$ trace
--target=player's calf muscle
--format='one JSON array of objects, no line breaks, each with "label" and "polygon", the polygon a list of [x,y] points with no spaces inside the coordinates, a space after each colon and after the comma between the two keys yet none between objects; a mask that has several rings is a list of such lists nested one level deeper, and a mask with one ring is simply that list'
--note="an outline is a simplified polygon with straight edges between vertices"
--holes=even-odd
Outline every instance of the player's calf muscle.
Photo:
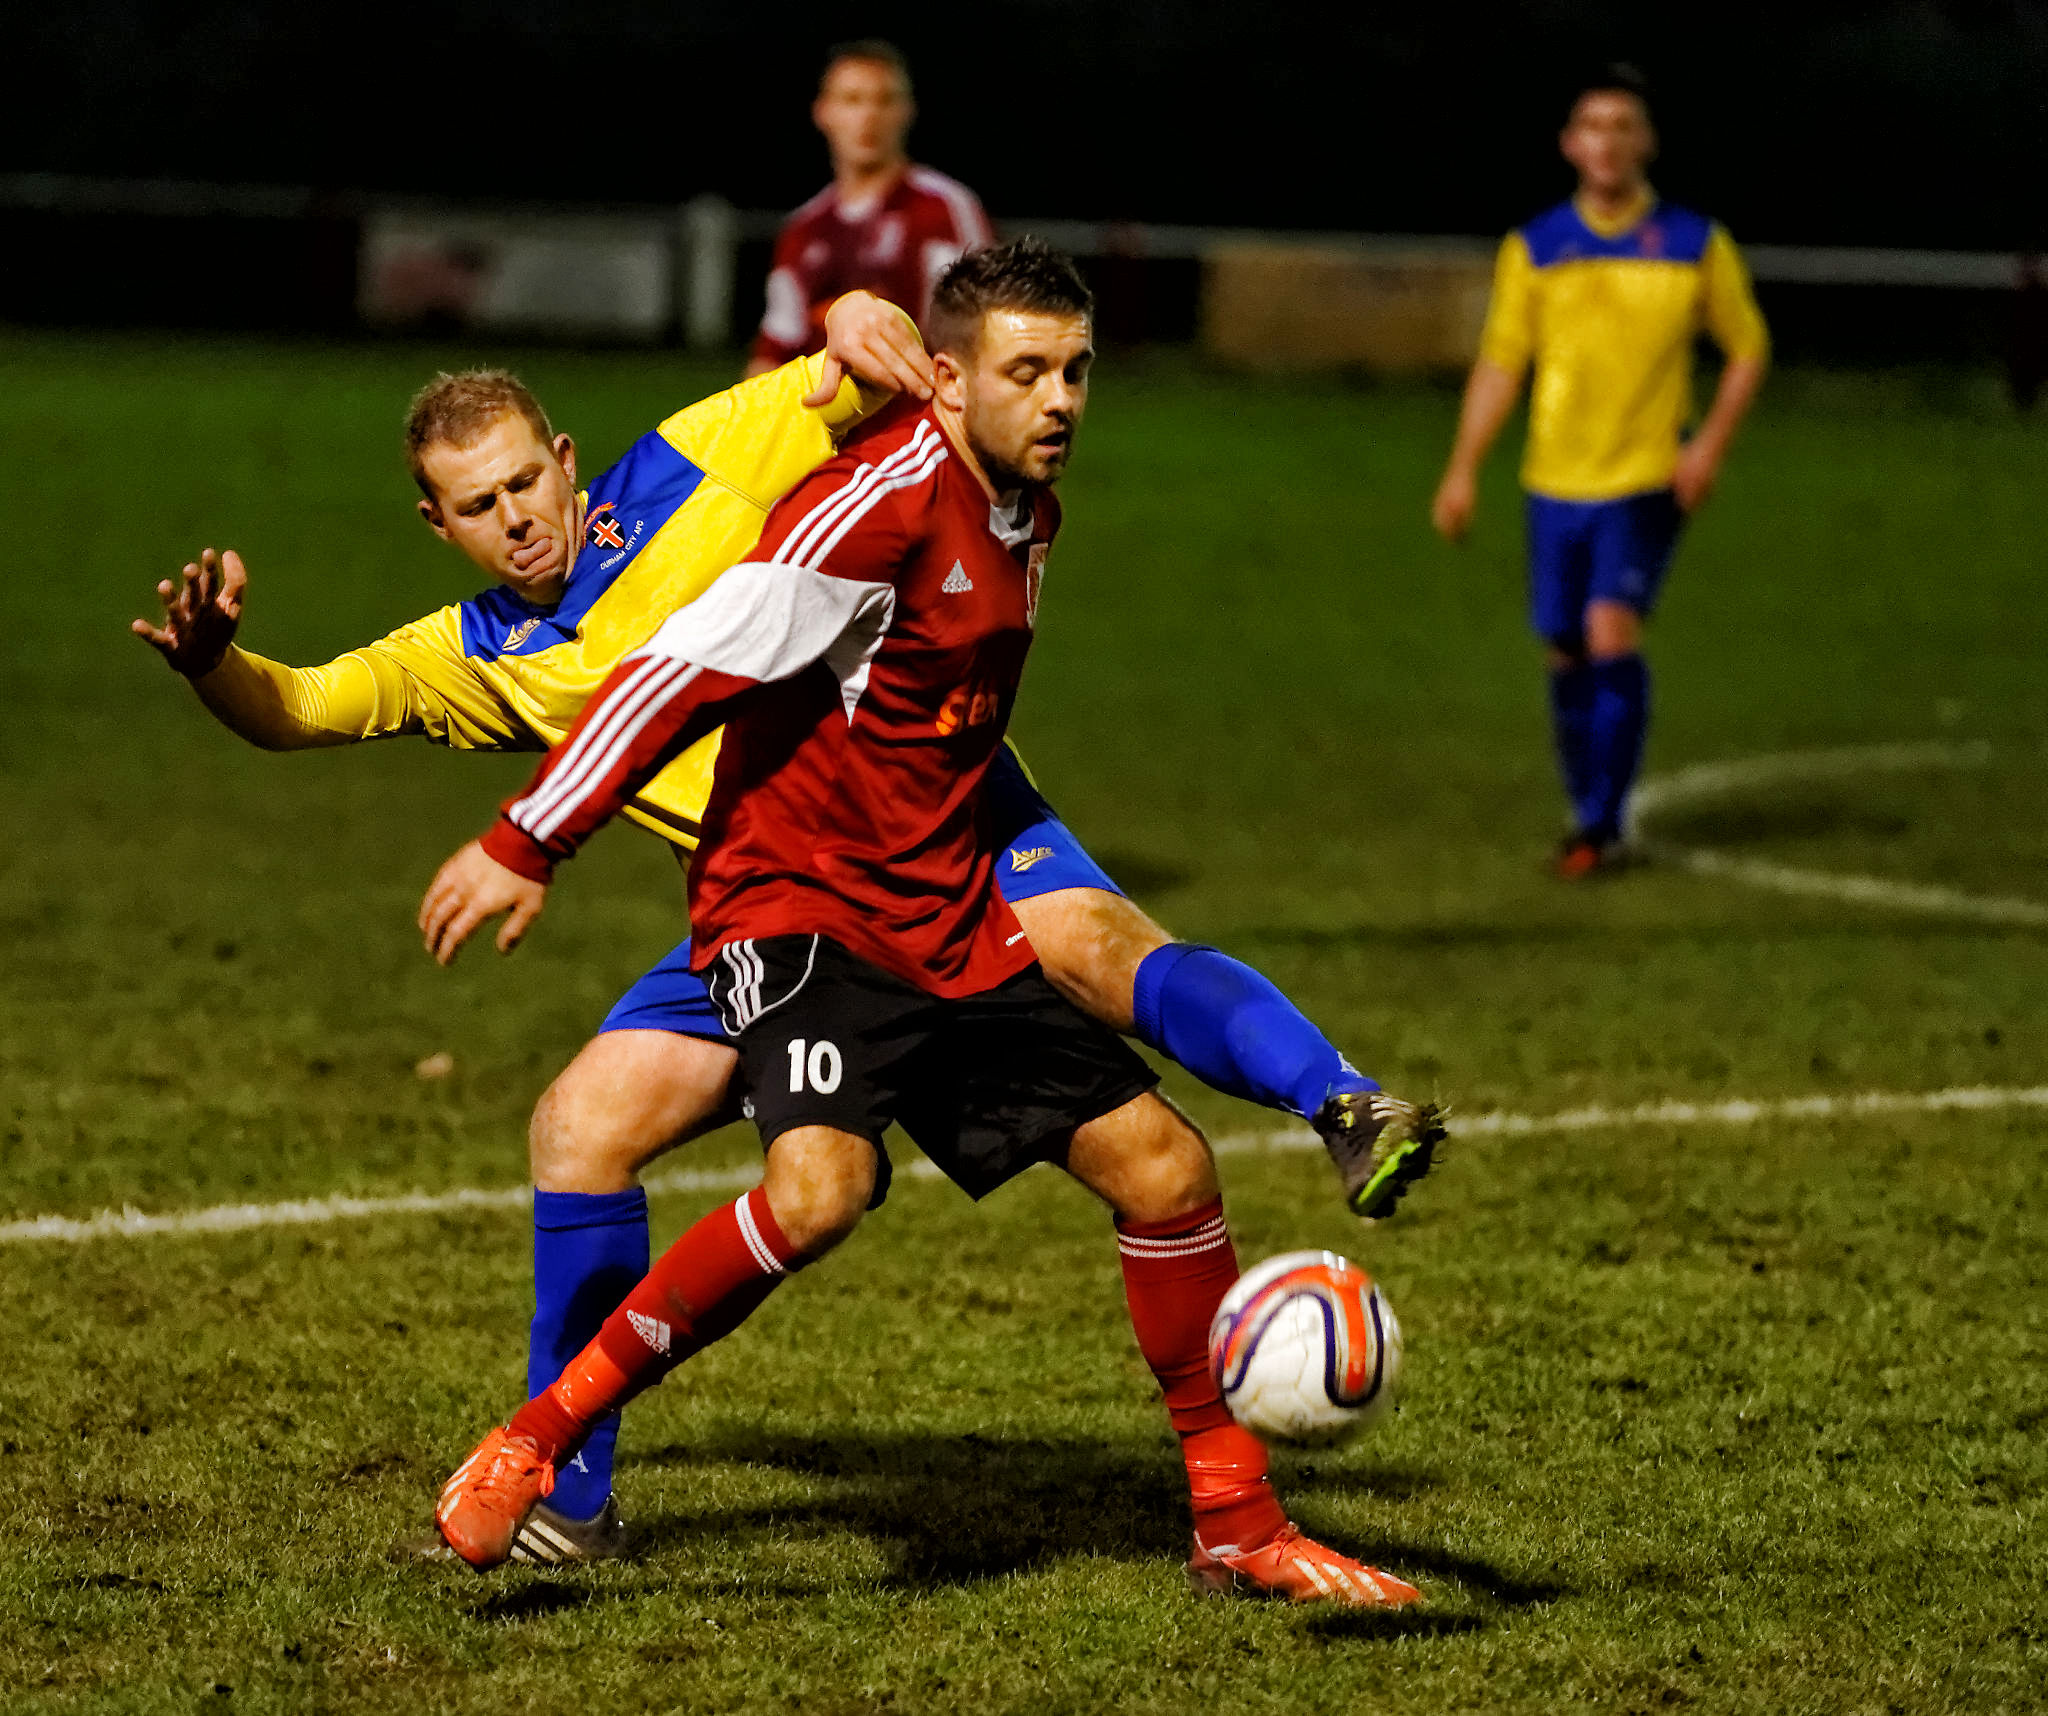
[{"label": "player's calf muscle", "polygon": [[1134,993],[1137,968],[1149,954],[1173,939],[1128,898],[1091,887],[1056,891],[1014,904],[1013,911],[1026,931],[1048,980],[1072,1003],[1114,1029],[1128,1033],[1134,1025]]},{"label": "player's calf muscle", "polygon": [[535,1185],[550,1192],[608,1193],[630,1189],[639,1171],[662,1153],[730,1119],[729,1090],[737,1058],[732,1050],[704,1039],[652,1030],[607,1032],[588,1043],[539,1100],[529,1128],[530,1165]]}]

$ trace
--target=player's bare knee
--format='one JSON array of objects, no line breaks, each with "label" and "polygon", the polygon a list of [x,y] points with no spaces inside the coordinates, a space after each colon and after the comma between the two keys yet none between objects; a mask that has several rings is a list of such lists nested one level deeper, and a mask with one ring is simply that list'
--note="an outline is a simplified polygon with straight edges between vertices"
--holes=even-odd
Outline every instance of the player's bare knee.
[{"label": "player's bare knee", "polygon": [[601,1035],[589,1042],[542,1096],[529,1126],[529,1157],[535,1184],[546,1191],[607,1192],[629,1189],[641,1169],[668,1149],[733,1117],[728,1107],[734,1052],[725,1046],[669,1032],[627,1031]]},{"label": "player's bare knee", "polygon": [[534,1185],[546,1191],[599,1193],[628,1189],[638,1165],[630,1151],[622,1151],[615,1121],[602,1106],[586,1101],[571,1064],[538,1101],[529,1124],[529,1162]]},{"label": "player's bare knee", "polygon": [[643,1104],[611,1101],[608,1089],[580,1056],[555,1081],[537,1103],[529,1125],[529,1161],[534,1184],[545,1191],[603,1193],[629,1189],[640,1167],[663,1149],[668,1140],[646,1136],[649,1112]]},{"label": "player's bare knee", "polygon": [[1588,605],[1585,616],[1586,654],[1597,661],[1635,653],[1641,647],[1642,619],[1638,612],[1621,601],[1596,600]]},{"label": "player's bare knee", "polygon": [[1213,1157],[1200,1131],[1161,1096],[1149,1093],[1079,1130],[1070,1146],[1066,1164],[1069,1171],[1103,1198],[1122,1220],[1168,1221],[1205,1206],[1220,1195]]},{"label": "player's bare knee", "polygon": [[764,1184],[771,1212],[788,1243],[808,1261],[822,1256],[847,1238],[858,1225],[874,1192],[878,1169],[875,1147],[864,1139],[823,1127],[801,1127],[780,1135],[769,1148]]}]

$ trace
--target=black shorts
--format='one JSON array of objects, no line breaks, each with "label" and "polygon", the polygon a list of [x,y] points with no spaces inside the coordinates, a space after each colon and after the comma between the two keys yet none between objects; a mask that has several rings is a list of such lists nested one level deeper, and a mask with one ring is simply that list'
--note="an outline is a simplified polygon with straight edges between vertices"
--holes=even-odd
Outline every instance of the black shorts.
[{"label": "black shorts", "polygon": [[894,1121],[955,1184],[978,1200],[1030,1165],[1060,1153],[1075,1130],[1156,1086],[1157,1076],[1120,1038],[1061,998],[1036,966],[981,994],[953,1000],[932,997],[819,936],[797,935],[736,942],[722,948],[705,974],[712,1000],[738,1044],[743,1084],[765,1146],[798,1126],[823,1125],[866,1138],[876,1146],[881,1168],[875,1203],[886,1191],[888,1162],[880,1143]]}]

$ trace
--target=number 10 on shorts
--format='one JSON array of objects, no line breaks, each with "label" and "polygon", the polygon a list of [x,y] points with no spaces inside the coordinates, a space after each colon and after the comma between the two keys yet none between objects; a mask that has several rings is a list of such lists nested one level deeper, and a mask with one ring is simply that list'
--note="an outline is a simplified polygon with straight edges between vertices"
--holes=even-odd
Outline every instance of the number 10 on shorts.
[{"label": "number 10 on shorts", "polygon": [[836,1092],[841,1082],[842,1064],[840,1053],[835,1044],[822,1040],[812,1043],[803,1038],[795,1038],[788,1045],[790,1072],[789,1091],[793,1094],[808,1090],[828,1095]]}]

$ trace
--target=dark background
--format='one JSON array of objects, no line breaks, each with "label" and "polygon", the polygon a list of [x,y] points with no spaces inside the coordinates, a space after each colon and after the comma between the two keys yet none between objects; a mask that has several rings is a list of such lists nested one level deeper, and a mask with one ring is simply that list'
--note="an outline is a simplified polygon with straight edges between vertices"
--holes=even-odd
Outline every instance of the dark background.
[{"label": "dark background", "polygon": [[[1497,234],[1570,189],[1553,140],[1573,93],[1592,69],[1625,57],[1650,75],[1665,149],[1654,175],[1664,194],[1705,209],[1749,243],[2048,250],[2048,0],[1889,0],[1880,4],[1615,4],[1554,0],[1510,7],[1467,0],[1349,9],[1327,22],[1300,5],[1227,0],[969,0],[958,6],[433,0],[400,11],[363,4],[79,0],[8,20],[0,92],[0,172],[310,188],[287,212],[155,213],[128,188],[108,207],[0,199],[0,319],[42,324],[200,326],[354,335],[359,218],[367,199],[399,193],[465,204],[674,204],[715,191],[744,209],[787,210],[825,183],[828,163],[806,113],[827,45],[858,33],[889,36],[912,56],[922,113],[912,148],[973,186],[997,216],[1448,234]],[[2038,292],[1764,285],[1780,355],[1851,361],[2000,360],[2048,374],[2048,299]],[[1182,341],[1194,334],[1200,270],[1193,261],[1091,262],[1111,342]],[[758,318],[768,248],[757,240],[741,251],[736,333]]]},{"label": "dark background", "polygon": [[912,55],[922,109],[917,152],[972,184],[995,214],[1450,233],[1500,231],[1567,187],[1550,143],[1580,69],[1622,55],[1651,75],[1666,144],[1658,179],[1666,194],[1706,207],[1748,240],[2015,249],[2048,244],[2042,163],[2048,142],[2048,5],[2041,0],[1891,0],[1883,5],[1480,3],[1338,6],[1336,21],[1310,23],[1308,7],[1230,0],[964,0],[959,6],[500,0],[411,6],[77,0],[8,17],[0,169],[203,178],[510,199],[673,201],[710,189],[745,207],[789,207],[824,182],[824,154],[803,113],[825,44],[858,32],[889,35]]}]

